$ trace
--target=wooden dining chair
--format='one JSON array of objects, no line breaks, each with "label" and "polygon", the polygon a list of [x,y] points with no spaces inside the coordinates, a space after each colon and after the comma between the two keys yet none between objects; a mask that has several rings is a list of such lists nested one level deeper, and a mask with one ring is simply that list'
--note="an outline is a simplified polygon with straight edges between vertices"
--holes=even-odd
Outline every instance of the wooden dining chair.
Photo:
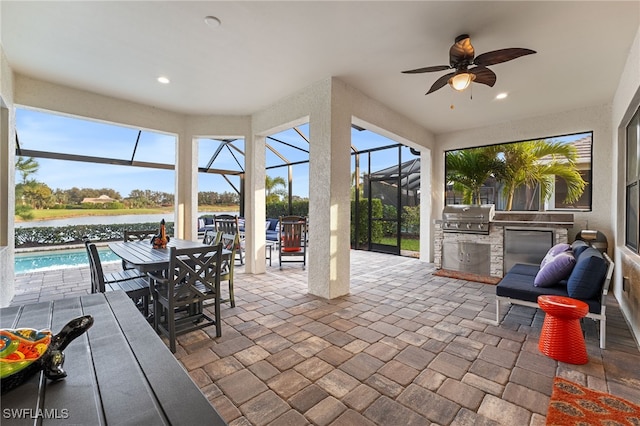
[{"label": "wooden dining chair", "polygon": [[[151,245],[151,241],[155,236],[158,232],[157,228],[156,230],[124,230],[124,242],[143,241],[148,241]],[[123,269],[127,270],[136,268],[134,266],[123,260],[122,263]]]},{"label": "wooden dining chair", "polygon": [[306,266],[307,229],[307,218],[300,216],[281,216],[279,219],[279,236],[278,240],[279,246],[279,258],[280,268],[281,270],[284,262],[297,262],[303,264],[303,270]]},{"label": "wooden dining chair", "polygon": [[[149,299],[150,293],[149,282],[145,277],[135,276],[128,278],[123,278],[121,273],[104,274],[102,264],[96,246],[87,239],[85,243],[88,255],[91,275],[91,293],[101,293],[118,290],[122,290],[134,301],[145,317],[149,316]],[[130,270],[126,270],[122,272],[127,272]]]},{"label": "wooden dining chair", "polygon": [[[178,249],[170,246],[170,257],[169,268],[164,274],[154,273],[149,273],[150,283],[154,306],[154,326],[156,331],[168,338],[170,350],[175,353],[176,349],[176,335],[189,332],[215,325],[217,338],[222,335],[220,307],[220,284],[222,257],[222,244],[192,248]],[[204,312],[204,301],[213,301],[214,307],[214,317],[212,318]]]},{"label": "wooden dining chair", "polygon": [[221,233],[217,231],[214,229],[207,229],[204,231],[203,240],[203,244],[211,245],[215,245],[219,242],[221,234]]},{"label": "wooden dining chair", "polygon": [[236,248],[238,246],[239,234],[222,234],[220,240],[223,249],[230,251],[230,255],[224,255],[222,259],[222,263],[220,280],[221,282],[228,281],[228,286],[229,298],[221,300],[221,302],[229,302],[231,307],[235,307],[234,287],[233,286],[234,272]]},{"label": "wooden dining chair", "polygon": [[239,221],[238,216],[232,215],[228,215],[225,214],[221,215],[214,215],[214,226],[215,230],[222,234],[238,234],[236,249],[236,255],[239,255],[240,265],[244,264],[244,256],[241,244],[243,237],[240,233],[239,226]]},{"label": "wooden dining chair", "polygon": [[[128,269],[124,268],[121,270],[103,274],[103,280],[106,282],[113,282],[124,281],[137,278],[146,278],[146,274],[140,272],[136,269]],[[87,250],[87,254],[89,259],[90,265],[92,260],[88,245],[92,243],[90,239],[86,238],[84,239],[85,247]],[[98,261],[100,260],[99,255],[96,260]]]},{"label": "wooden dining chair", "polygon": [[124,242],[151,240],[158,233],[158,229],[152,230],[124,230]]}]

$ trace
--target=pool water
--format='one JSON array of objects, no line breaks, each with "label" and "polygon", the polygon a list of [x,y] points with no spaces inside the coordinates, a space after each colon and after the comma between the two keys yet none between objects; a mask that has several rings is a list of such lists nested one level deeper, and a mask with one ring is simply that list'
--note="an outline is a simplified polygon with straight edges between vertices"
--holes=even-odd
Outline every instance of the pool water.
[{"label": "pool water", "polygon": [[[24,253],[17,253],[15,256],[15,273],[19,274],[33,272],[39,272],[51,270],[88,266],[89,264],[86,249],[70,249],[68,250],[58,250]],[[107,247],[98,248],[98,252],[102,263],[120,261],[120,258]]]}]

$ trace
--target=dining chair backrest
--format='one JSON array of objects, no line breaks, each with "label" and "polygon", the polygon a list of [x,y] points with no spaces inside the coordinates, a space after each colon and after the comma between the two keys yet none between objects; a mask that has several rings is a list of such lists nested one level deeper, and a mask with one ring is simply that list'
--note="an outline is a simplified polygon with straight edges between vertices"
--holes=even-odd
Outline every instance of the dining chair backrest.
[{"label": "dining chair backrest", "polygon": [[89,261],[90,270],[91,278],[91,293],[105,293],[105,286],[104,275],[102,266],[97,249],[94,243],[89,240],[85,240],[85,244]]},{"label": "dining chair backrest", "polygon": [[168,297],[173,298],[173,302],[179,304],[197,303],[208,299],[220,297],[220,275],[222,263],[222,254],[221,243],[213,246],[207,246],[179,249],[175,247],[170,247],[170,262],[168,272],[168,282],[170,289]]},{"label": "dining chair backrest", "polygon": [[244,233],[241,234],[239,227],[239,220],[238,216],[232,215],[228,215],[224,214],[222,215],[214,215],[214,227],[219,233],[226,234],[231,234],[238,235],[235,246],[236,252],[239,256],[240,263],[244,265],[244,259],[242,247],[241,242],[244,238]]},{"label": "dining chair backrest", "polygon": [[[158,234],[158,230],[125,230],[123,235],[124,235],[123,242],[129,242],[142,241],[149,240],[149,242]],[[122,260],[122,265],[123,269],[132,269],[135,267],[124,260]]]},{"label": "dining chair backrest", "polygon": [[216,231],[224,233],[234,234],[238,233],[239,226],[238,225],[238,217],[233,215],[214,215],[214,227]]},{"label": "dining chair backrest", "polygon": [[231,307],[235,307],[235,302],[233,285],[235,261],[236,249],[239,244],[239,234],[230,234],[226,233],[220,235],[220,242],[223,250],[227,250],[231,253],[222,257],[221,277],[220,278],[221,281],[228,281],[229,285],[228,287],[229,295],[228,299],[222,300],[230,302]]},{"label": "dining chair backrest", "polygon": [[214,245],[218,243],[221,235],[222,234],[214,229],[206,229],[204,232],[203,240],[203,244],[212,245]]},{"label": "dining chair backrest", "polygon": [[158,233],[158,230],[124,230],[124,242],[140,241],[149,240],[153,239]]},{"label": "dining chair backrest", "polygon": [[[279,219],[279,253],[280,269],[282,269],[283,262],[301,262],[303,265],[303,270],[306,266],[307,229],[307,218],[300,216],[281,216]],[[297,257],[302,259],[285,260],[292,257]]]},{"label": "dining chair backrest", "polygon": [[306,246],[307,222],[306,218],[301,216],[282,216],[280,219],[280,244],[284,252],[294,252],[303,250]]}]

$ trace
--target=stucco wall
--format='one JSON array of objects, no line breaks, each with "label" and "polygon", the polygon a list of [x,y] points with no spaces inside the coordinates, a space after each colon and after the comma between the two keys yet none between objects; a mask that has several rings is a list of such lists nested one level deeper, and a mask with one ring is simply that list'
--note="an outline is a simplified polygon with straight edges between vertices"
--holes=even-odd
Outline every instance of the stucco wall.
[{"label": "stucco wall", "polygon": [[2,209],[0,216],[0,307],[8,305],[14,294],[14,283],[15,279],[14,272],[14,227],[15,181],[13,165],[15,161],[15,115],[13,111],[13,90],[14,82],[13,73],[8,63],[0,44],[0,106],[6,109],[1,113],[5,116],[0,125],[0,209]]},{"label": "stucco wall", "polygon": [[611,246],[615,238],[615,234],[611,219],[614,198],[612,190],[617,165],[613,160],[611,129],[611,105],[601,105],[503,123],[499,125],[438,135],[436,157],[434,161],[436,169],[434,173],[433,190],[439,193],[440,199],[444,199],[444,152],[447,150],[555,136],[593,130],[592,182],[592,212],[573,212],[575,227],[569,230],[569,239],[572,241],[578,231],[585,228],[588,220],[589,228],[599,230],[605,234]]},{"label": "stucco wall", "polygon": [[612,206],[611,222],[617,233],[615,258],[616,266],[614,274],[613,292],[620,305],[622,312],[631,326],[637,342],[640,342],[640,256],[625,247],[625,210],[626,196],[625,192],[626,176],[625,166],[626,156],[626,140],[625,129],[630,119],[640,105],[640,30],[639,28],[632,46],[612,104],[612,137],[614,141],[612,146],[618,167],[612,169],[617,171],[615,184],[610,190],[616,197]]}]

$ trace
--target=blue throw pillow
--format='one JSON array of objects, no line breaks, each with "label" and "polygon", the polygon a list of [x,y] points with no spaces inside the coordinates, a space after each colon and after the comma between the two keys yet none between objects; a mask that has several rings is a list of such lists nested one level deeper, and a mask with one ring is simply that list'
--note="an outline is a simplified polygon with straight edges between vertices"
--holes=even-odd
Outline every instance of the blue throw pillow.
[{"label": "blue throw pillow", "polygon": [[581,240],[576,240],[571,244],[571,248],[576,259],[578,258],[583,251],[590,247],[585,241]]},{"label": "blue throw pillow", "polygon": [[586,248],[577,259],[576,264],[567,282],[567,292],[570,297],[578,299],[592,299],[599,293],[607,270],[607,265],[601,253],[597,250],[593,248]]},{"label": "blue throw pillow", "polygon": [[564,251],[566,252],[561,252],[550,260],[544,265],[543,265],[534,278],[534,286],[539,287],[550,287],[567,278],[571,273],[576,263],[576,259],[570,251]]}]

